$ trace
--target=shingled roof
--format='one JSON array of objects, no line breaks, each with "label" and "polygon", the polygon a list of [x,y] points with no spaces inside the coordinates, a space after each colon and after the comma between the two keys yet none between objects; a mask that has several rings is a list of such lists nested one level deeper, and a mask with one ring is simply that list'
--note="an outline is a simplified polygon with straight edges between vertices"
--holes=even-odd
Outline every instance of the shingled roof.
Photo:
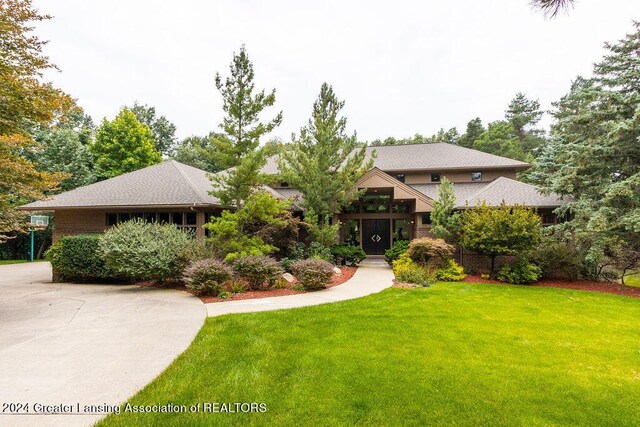
[{"label": "shingled roof", "polygon": [[102,207],[180,206],[194,206],[219,205],[218,199],[208,194],[212,187],[207,172],[172,160],[161,163],[56,195],[50,199],[29,203],[21,208],[25,210],[71,208]]},{"label": "shingled roof", "polygon": [[[463,208],[467,206],[476,206],[479,202],[484,202],[492,206],[498,206],[504,201],[508,205],[519,204],[524,204],[529,206],[542,207],[557,207],[566,203],[559,195],[555,194],[544,195],[540,192],[539,188],[533,185],[518,181],[505,177],[500,177],[495,180],[490,182],[472,183],[454,183],[453,187],[456,198],[456,207]],[[431,198],[437,201],[439,184],[426,184],[422,185],[413,185],[411,186]]]},{"label": "shingled roof", "polygon": [[[385,171],[406,171],[417,170],[426,171],[430,170],[439,171],[462,169],[494,169],[498,168],[525,169],[529,167],[528,163],[499,156],[447,143],[428,143],[424,144],[389,145],[385,146],[367,147],[367,158],[371,158],[371,154],[375,149],[376,155],[373,166]],[[278,173],[277,156],[271,156],[263,169],[263,173],[274,174]]]}]

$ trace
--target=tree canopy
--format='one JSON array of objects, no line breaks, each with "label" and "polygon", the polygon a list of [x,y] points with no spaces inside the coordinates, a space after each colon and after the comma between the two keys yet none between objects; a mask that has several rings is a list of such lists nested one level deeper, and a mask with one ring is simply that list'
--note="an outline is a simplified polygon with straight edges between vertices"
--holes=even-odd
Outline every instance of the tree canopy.
[{"label": "tree canopy", "polygon": [[37,144],[29,133],[33,125],[48,125],[74,108],[74,101],[67,95],[49,83],[43,82],[43,71],[56,68],[42,52],[45,42],[32,33],[34,23],[49,19],[49,16],[39,14],[30,0],[0,0],[0,83],[0,174],[0,241],[6,240],[6,232],[25,230],[26,224],[24,215],[14,209],[21,202],[44,198],[47,193],[56,189],[59,183],[65,176],[61,174],[52,174],[37,170],[34,163],[21,154],[37,151]]},{"label": "tree canopy", "polygon": [[155,148],[164,155],[168,155],[172,154],[176,140],[175,132],[177,127],[164,116],[157,116],[155,107],[139,104],[136,102],[130,110],[134,113],[139,121],[150,128],[153,134],[155,143]]},{"label": "tree canopy", "polygon": [[571,232],[597,258],[608,241],[619,240],[636,247],[640,241],[640,143],[640,57],[640,23],[635,23],[633,32],[618,42],[604,44],[607,52],[602,60],[595,64],[592,78],[577,78],[573,83],[570,92],[554,105],[555,109],[550,141],[544,149],[537,166],[530,176],[532,180],[547,190],[569,197],[562,211],[571,213],[571,220],[561,225],[561,229]]},{"label": "tree canopy", "polygon": [[113,177],[158,163],[162,161],[162,155],[155,147],[155,142],[152,130],[147,126],[141,123],[133,112],[127,108],[123,108],[112,121],[104,119],[96,131],[94,144],[90,147],[95,157],[96,174],[102,179]]},{"label": "tree canopy", "polygon": [[265,177],[260,171],[266,160],[266,151],[259,147],[261,138],[280,124],[282,120],[282,112],[278,113],[274,119],[264,122],[259,118],[265,108],[273,106],[276,100],[275,89],[268,94],[263,90],[255,92],[253,65],[249,59],[246,49],[243,45],[238,54],[234,54],[230,68],[230,76],[223,80],[220,74],[216,74],[216,85],[223,98],[223,109],[226,114],[221,125],[224,134],[216,134],[212,139],[215,150],[213,154],[213,161],[219,167],[226,170],[211,177],[214,187],[210,193],[221,200],[222,206],[240,208],[250,195],[264,183]]},{"label": "tree canopy", "polygon": [[306,127],[302,128],[298,137],[294,135],[293,142],[282,151],[279,163],[282,179],[301,191],[304,196],[304,206],[311,214],[319,217],[320,222],[326,221],[330,215],[340,212],[342,208],[359,197],[358,193],[352,191],[353,186],[362,175],[372,167],[373,159],[366,160],[366,146],[359,143],[355,133],[351,135],[346,134],[347,119],[340,114],[345,102],[339,100],[330,85],[323,83],[318,98],[314,103],[311,117]]}]

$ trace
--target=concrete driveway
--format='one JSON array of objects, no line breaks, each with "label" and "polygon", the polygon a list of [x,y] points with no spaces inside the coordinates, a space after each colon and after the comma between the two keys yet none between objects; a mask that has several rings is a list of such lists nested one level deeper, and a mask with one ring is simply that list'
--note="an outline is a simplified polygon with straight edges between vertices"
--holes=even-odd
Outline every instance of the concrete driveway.
[{"label": "concrete driveway", "polygon": [[[90,425],[102,417],[101,413],[85,414],[85,405],[118,405],[130,397],[161,373],[191,342],[201,327],[208,313],[200,300],[184,292],[173,290],[145,289],[129,285],[52,284],[49,263],[36,263],[0,266],[0,406],[0,425]],[[29,415],[6,415],[8,408],[1,407],[10,402],[29,405]],[[33,415],[36,410],[69,410],[73,415]],[[72,405],[64,408],[47,408],[38,405]]]}]

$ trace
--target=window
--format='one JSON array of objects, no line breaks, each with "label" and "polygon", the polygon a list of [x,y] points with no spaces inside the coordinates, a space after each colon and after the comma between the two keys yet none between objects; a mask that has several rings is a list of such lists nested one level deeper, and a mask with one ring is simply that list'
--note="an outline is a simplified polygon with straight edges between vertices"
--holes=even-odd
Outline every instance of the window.
[{"label": "window", "polygon": [[410,212],[410,208],[409,204],[403,203],[399,203],[401,204],[393,204],[392,207],[392,212],[395,213],[406,213]]},{"label": "window", "polygon": [[158,213],[158,222],[162,224],[167,224],[169,223],[170,215],[168,212],[162,212]]},{"label": "window", "polygon": [[288,182],[281,182],[280,185],[280,187],[285,188],[289,187],[289,186]]},{"label": "window", "polygon": [[197,223],[197,216],[196,212],[187,212],[185,215],[185,225],[196,225]]},{"label": "window", "polygon": [[441,182],[441,174],[439,173],[432,173],[431,176],[431,182],[437,183]]},{"label": "window", "polygon": [[118,220],[118,214],[114,213],[111,213],[107,214],[107,226],[112,226],[117,224]]},{"label": "window", "polygon": [[143,216],[144,220],[149,223],[154,222],[155,222],[156,216],[156,214],[154,213],[144,213]]},{"label": "window", "polygon": [[172,223],[176,225],[182,225],[183,223],[183,216],[182,212],[175,212],[171,214],[172,218]]},{"label": "window", "polygon": [[431,214],[430,212],[428,213],[422,214],[422,224],[425,225],[430,225],[431,223]]},{"label": "window", "polygon": [[475,182],[479,182],[482,181],[482,172],[472,172],[471,175],[471,180]]},{"label": "window", "polygon": [[395,178],[399,181],[404,183],[405,181],[405,174],[398,174],[394,176],[397,177]]},{"label": "window", "polygon": [[410,238],[409,220],[403,219],[393,219],[393,243],[400,240],[409,240]]},{"label": "window", "polygon": [[130,220],[130,218],[131,218],[129,213],[121,213],[117,215],[119,216],[119,222],[125,222]]}]

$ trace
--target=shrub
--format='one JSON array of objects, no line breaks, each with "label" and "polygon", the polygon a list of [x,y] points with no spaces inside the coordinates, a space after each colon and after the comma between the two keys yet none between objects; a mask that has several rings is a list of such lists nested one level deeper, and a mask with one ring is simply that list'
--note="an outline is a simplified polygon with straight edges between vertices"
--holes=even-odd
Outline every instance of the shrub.
[{"label": "shrub", "polygon": [[497,279],[504,282],[514,284],[526,284],[536,282],[543,271],[538,266],[531,264],[524,258],[520,258],[512,265],[503,266],[499,271],[497,275]]},{"label": "shrub", "polygon": [[180,255],[192,242],[191,234],[183,231],[170,224],[147,223],[140,220],[123,222],[106,231],[101,239],[100,246],[107,268],[122,276],[135,280],[153,280],[162,281],[180,278],[185,268],[185,259]]},{"label": "shrub", "polygon": [[247,291],[247,285],[245,281],[241,280],[232,280],[230,285],[230,289],[232,293],[242,293]]},{"label": "shrub", "polygon": [[331,252],[335,259],[338,263],[343,264],[346,262],[352,265],[356,265],[366,258],[366,254],[360,246],[345,244],[340,245],[336,245],[331,248]]},{"label": "shrub", "polygon": [[280,264],[274,258],[266,256],[245,256],[237,259],[233,265],[234,271],[241,277],[247,281],[249,288],[253,290],[258,289],[266,282],[271,286],[284,272]]},{"label": "shrub", "polygon": [[85,281],[92,280],[104,280],[115,276],[106,266],[100,250],[100,245],[101,235],[95,234],[87,234],[83,235],[64,236],[53,245],[46,254],[48,260],[51,262],[53,270],[57,271],[64,279]]},{"label": "shrub", "polygon": [[444,266],[436,271],[436,278],[441,281],[449,281],[447,282],[456,281],[460,281],[464,279],[465,275],[463,267],[459,265],[452,259],[448,259]]},{"label": "shrub", "polygon": [[307,290],[324,288],[331,280],[333,273],[333,265],[325,260],[319,259],[307,259],[305,260],[299,260],[292,265],[292,269],[294,274],[302,286]]},{"label": "shrub", "polygon": [[187,288],[197,295],[218,295],[224,291],[224,283],[231,278],[232,272],[230,268],[222,262],[216,259],[211,258],[194,261],[185,269],[184,276]]},{"label": "shrub", "polygon": [[308,258],[325,260],[330,263],[334,263],[334,258],[329,247],[324,246],[317,242],[312,242],[309,247],[308,252]]},{"label": "shrub", "polygon": [[385,251],[385,259],[390,265],[404,253],[408,251],[410,242],[407,240],[397,240],[391,248]]},{"label": "shrub", "polygon": [[409,246],[408,253],[413,261],[423,266],[431,265],[440,266],[442,265],[455,253],[455,247],[447,243],[443,239],[419,238],[411,241]]},{"label": "shrub", "polygon": [[305,248],[304,244],[300,242],[296,242],[289,247],[287,253],[288,251],[288,256],[281,259],[281,264],[284,269],[290,273],[292,272],[291,267],[292,264],[297,261],[304,258]]},{"label": "shrub", "polygon": [[398,259],[393,262],[393,271],[397,280],[401,282],[416,284],[420,286],[429,286],[435,282],[435,275],[428,267],[420,265],[414,262],[407,253],[403,253]]},{"label": "shrub", "polygon": [[580,270],[583,258],[576,250],[569,246],[568,242],[559,241],[552,238],[546,238],[534,250],[529,252],[526,256],[533,263],[541,268],[544,276],[551,277],[561,274],[572,280],[577,280],[580,274]]}]

